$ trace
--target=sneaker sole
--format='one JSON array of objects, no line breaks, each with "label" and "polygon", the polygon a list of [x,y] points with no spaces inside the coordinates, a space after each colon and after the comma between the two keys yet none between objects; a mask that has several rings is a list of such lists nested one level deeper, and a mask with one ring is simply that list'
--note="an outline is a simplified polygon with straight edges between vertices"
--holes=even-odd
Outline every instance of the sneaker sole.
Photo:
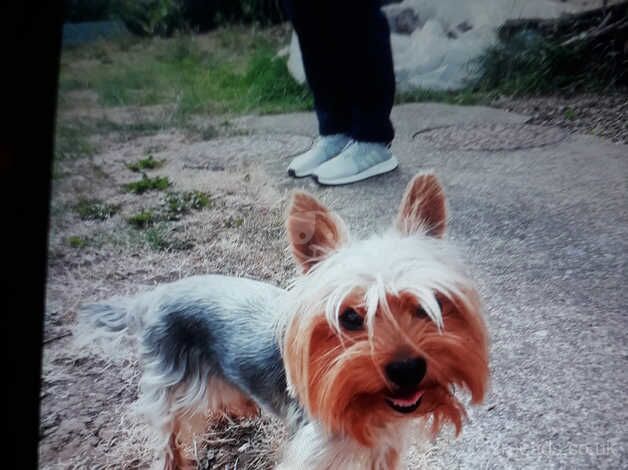
[{"label": "sneaker sole", "polygon": [[341,185],[348,184],[360,181],[382,174],[390,172],[397,168],[399,164],[397,159],[393,156],[390,159],[373,166],[357,174],[339,178],[331,179],[320,178],[317,174],[313,174],[315,181],[320,184],[329,186],[336,185]]},{"label": "sneaker sole", "polygon": [[301,173],[297,174],[295,170],[291,169],[288,170],[288,174],[290,177],[299,178],[303,178],[312,175],[312,171],[314,170],[310,170],[310,171],[305,173]]}]

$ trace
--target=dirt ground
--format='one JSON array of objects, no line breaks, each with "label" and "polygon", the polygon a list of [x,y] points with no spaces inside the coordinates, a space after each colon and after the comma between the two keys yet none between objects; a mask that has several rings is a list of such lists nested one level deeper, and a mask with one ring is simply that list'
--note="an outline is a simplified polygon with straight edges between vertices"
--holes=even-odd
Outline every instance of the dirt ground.
[{"label": "dirt ground", "polygon": [[506,97],[495,100],[492,105],[499,108],[530,116],[530,124],[561,127],[572,132],[590,134],[605,138],[619,144],[628,144],[628,89],[608,94],[578,94],[569,97],[559,96],[550,96],[534,98],[510,98]]}]

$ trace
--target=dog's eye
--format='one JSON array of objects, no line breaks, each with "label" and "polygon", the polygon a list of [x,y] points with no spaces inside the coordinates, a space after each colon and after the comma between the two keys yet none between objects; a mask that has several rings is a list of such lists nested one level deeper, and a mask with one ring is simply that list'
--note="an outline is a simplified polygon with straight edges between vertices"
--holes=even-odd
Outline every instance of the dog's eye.
[{"label": "dog's eye", "polygon": [[341,325],[345,329],[350,331],[354,331],[362,329],[364,321],[363,317],[354,310],[349,308],[344,311],[339,317]]},{"label": "dog's eye", "polygon": [[417,317],[422,319],[425,318],[425,319],[429,318],[429,316],[422,306],[419,305],[417,308],[415,313]]},{"label": "dog's eye", "polygon": [[[416,316],[419,318],[429,318],[429,316],[425,310],[421,305],[419,305],[416,310]],[[443,308],[442,303],[438,297],[435,297],[437,303],[440,311],[441,313],[443,312]]]}]

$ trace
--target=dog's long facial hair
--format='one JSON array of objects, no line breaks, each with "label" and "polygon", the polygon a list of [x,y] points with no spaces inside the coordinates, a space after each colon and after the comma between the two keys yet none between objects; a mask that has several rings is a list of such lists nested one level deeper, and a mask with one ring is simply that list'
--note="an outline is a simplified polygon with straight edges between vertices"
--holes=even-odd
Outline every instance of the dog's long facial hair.
[{"label": "dog's long facial hair", "polygon": [[287,227],[293,254],[304,272],[293,286],[283,329],[283,354],[290,387],[307,411],[331,433],[349,436],[365,447],[376,447],[385,430],[401,420],[422,417],[435,435],[445,423],[452,423],[459,434],[465,417],[465,408],[453,392],[453,388],[467,390],[473,404],[481,402],[486,392],[489,374],[486,328],[482,318],[479,296],[443,237],[446,224],[446,206],[443,191],[434,175],[424,174],[415,177],[408,186],[394,226],[386,235],[352,243],[342,220],[310,195],[301,192],[294,195],[287,219]]}]

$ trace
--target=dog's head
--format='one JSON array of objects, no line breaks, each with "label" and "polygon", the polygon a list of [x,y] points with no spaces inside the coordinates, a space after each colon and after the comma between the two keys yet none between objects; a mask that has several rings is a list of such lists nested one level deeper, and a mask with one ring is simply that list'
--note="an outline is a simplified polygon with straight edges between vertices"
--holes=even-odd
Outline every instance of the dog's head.
[{"label": "dog's head", "polygon": [[378,431],[399,420],[422,417],[429,421],[435,435],[446,421],[452,423],[459,433],[465,414],[464,407],[452,392],[455,386],[470,392],[472,404],[480,402],[485,395],[489,373],[486,329],[482,318],[480,300],[472,282],[464,273],[454,253],[443,239],[446,223],[446,208],[443,190],[433,174],[419,174],[410,182],[403,198],[395,224],[386,234],[359,241],[350,241],[344,223],[311,195],[303,192],[295,193],[289,208],[287,227],[292,252],[303,272],[290,290],[282,330],[282,348],[289,383],[292,391],[308,412],[332,432],[347,434],[366,446],[374,445]]}]

